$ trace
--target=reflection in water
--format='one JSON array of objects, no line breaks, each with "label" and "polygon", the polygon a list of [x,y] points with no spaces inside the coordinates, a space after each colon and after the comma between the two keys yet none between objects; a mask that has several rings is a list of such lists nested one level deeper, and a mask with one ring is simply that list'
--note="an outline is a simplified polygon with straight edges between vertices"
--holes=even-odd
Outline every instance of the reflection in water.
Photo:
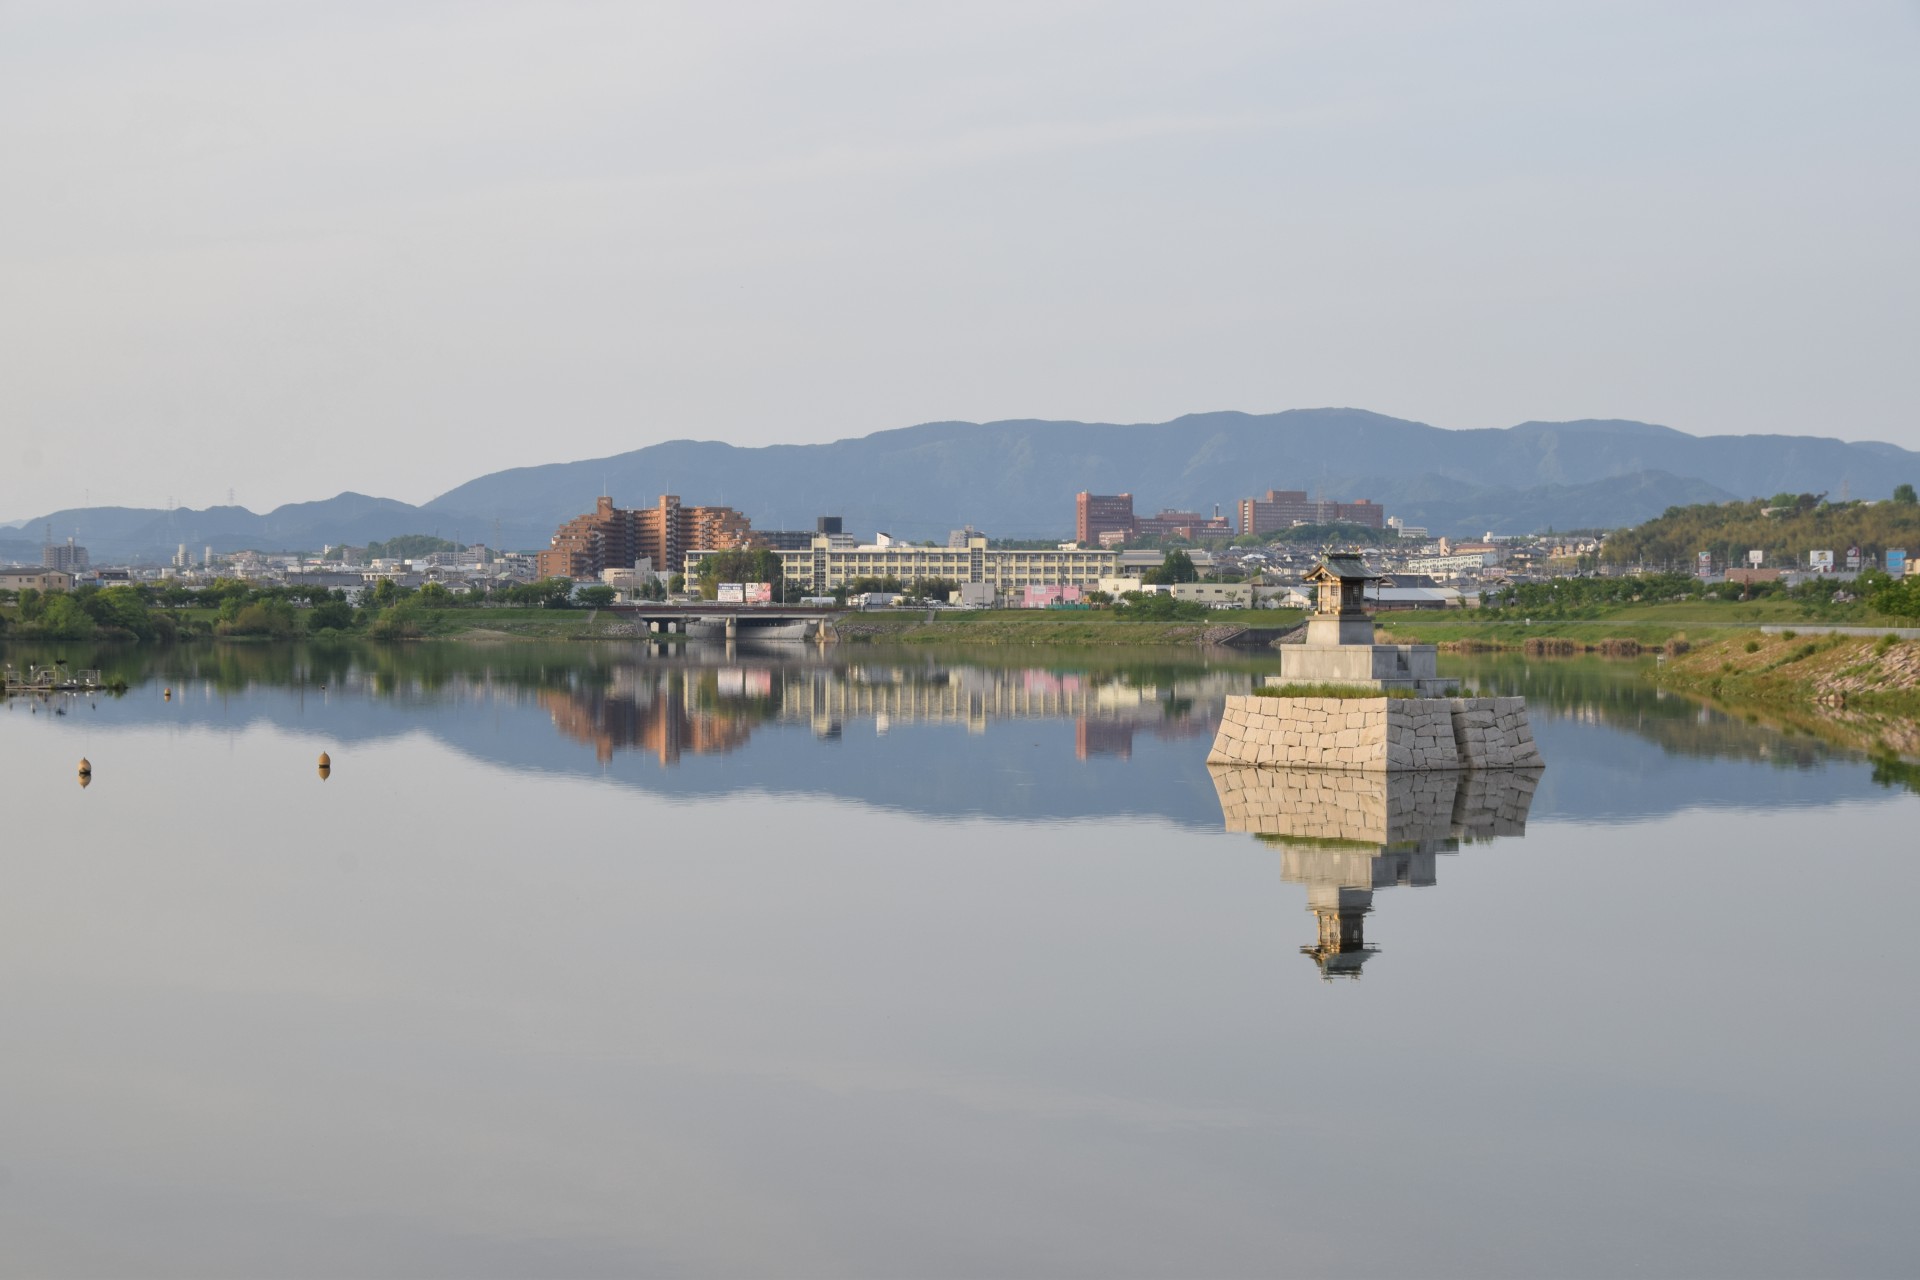
[{"label": "reflection in water", "polygon": [[1200,670],[1164,684],[1141,682],[1124,673],[875,662],[841,664],[769,661],[764,665],[639,664],[612,668],[604,684],[577,683],[539,690],[539,698],[560,734],[591,746],[604,764],[621,750],[645,750],[666,767],[686,753],[703,755],[727,753],[745,744],[756,725],[772,722],[806,725],[822,741],[837,741],[848,723],[871,722],[877,733],[918,723],[954,723],[980,734],[994,721],[1021,719],[1073,720],[1076,757],[1131,757],[1136,732],[1168,740],[1213,735],[1223,698],[1246,689],[1245,672]]},{"label": "reflection in water", "polygon": [[1378,949],[1365,943],[1364,918],[1372,909],[1373,890],[1398,885],[1421,887],[1436,884],[1436,855],[1457,852],[1461,840],[1484,841],[1497,836],[1521,836],[1541,770],[1399,773],[1395,774],[1209,765],[1227,830],[1251,833],[1282,848],[1282,879],[1307,886],[1309,908],[1319,921],[1317,942],[1301,950],[1314,959],[1324,977],[1358,977],[1365,960]]}]

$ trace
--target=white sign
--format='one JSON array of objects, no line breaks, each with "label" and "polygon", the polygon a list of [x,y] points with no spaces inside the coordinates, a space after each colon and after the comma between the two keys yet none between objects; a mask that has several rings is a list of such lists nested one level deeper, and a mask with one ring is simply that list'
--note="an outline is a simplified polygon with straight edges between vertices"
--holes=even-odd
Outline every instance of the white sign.
[{"label": "white sign", "polygon": [[717,601],[721,603],[743,604],[745,602],[744,585],[739,583],[719,583],[717,591]]},{"label": "white sign", "polygon": [[1750,567],[1757,569],[1763,565],[1765,557],[1765,552],[1761,549],[1752,549],[1747,553],[1747,557]]},{"label": "white sign", "polygon": [[1830,550],[1809,550],[1808,555],[1809,568],[1818,572],[1827,572],[1832,570],[1834,566],[1834,552]]}]

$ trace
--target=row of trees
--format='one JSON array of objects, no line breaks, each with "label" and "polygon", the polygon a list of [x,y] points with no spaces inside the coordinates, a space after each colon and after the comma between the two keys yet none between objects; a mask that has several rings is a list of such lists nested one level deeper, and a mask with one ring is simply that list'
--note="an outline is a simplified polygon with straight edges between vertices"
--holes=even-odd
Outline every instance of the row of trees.
[{"label": "row of trees", "polygon": [[[313,587],[258,586],[237,580],[219,580],[197,590],[173,584],[83,585],[70,592],[0,592],[0,604],[12,595],[13,619],[0,614],[0,633],[19,639],[66,640],[127,640],[152,643],[202,636],[290,637],[296,634],[363,631],[376,636],[420,635],[425,617],[433,611],[489,606],[555,609],[575,607],[573,584],[563,577],[498,587],[484,593],[456,594],[437,582],[412,589],[382,578],[353,603],[342,591]],[[613,588],[596,586],[579,591],[579,604],[598,607],[612,602]]]}]

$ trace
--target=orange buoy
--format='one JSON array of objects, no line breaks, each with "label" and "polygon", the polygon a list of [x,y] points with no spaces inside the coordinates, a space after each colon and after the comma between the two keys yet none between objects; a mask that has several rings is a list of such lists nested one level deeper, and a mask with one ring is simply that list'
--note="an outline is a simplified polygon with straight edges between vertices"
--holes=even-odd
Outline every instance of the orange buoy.
[{"label": "orange buoy", "polygon": [[78,767],[78,774],[83,778],[90,778],[92,771],[92,767],[89,760],[84,757],[80,760]]},{"label": "orange buoy", "polygon": [[331,770],[330,756],[324,752],[318,758],[318,775],[323,781],[329,777]]},{"label": "orange buoy", "polygon": [[171,700],[172,692],[170,687],[163,690],[163,700]]},{"label": "orange buoy", "polygon": [[78,783],[83,789],[89,786],[91,781],[91,777],[90,773],[81,773],[78,778]]}]

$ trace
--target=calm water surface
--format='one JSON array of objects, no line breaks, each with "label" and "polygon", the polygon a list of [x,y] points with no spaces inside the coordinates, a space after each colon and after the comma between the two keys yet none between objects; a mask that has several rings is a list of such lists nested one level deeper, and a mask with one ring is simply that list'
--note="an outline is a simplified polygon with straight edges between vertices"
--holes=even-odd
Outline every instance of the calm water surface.
[{"label": "calm water surface", "polygon": [[[1630,665],[1488,661],[1454,667],[1485,688],[1527,693],[1548,770],[1507,784],[1319,792],[1203,765],[1223,696],[1250,687],[1258,662],[1159,654],[950,659],[870,650],[713,653],[437,646],[411,650],[195,649],[100,658],[132,681],[126,696],[0,705],[0,757],[11,803],[0,867],[0,1270],[17,1275],[1700,1275],[1913,1275],[1920,1242],[1914,1223],[1920,799],[1886,765],[1652,693]],[[1364,907],[1365,951],[1317,954],[1315,903]]]}]

